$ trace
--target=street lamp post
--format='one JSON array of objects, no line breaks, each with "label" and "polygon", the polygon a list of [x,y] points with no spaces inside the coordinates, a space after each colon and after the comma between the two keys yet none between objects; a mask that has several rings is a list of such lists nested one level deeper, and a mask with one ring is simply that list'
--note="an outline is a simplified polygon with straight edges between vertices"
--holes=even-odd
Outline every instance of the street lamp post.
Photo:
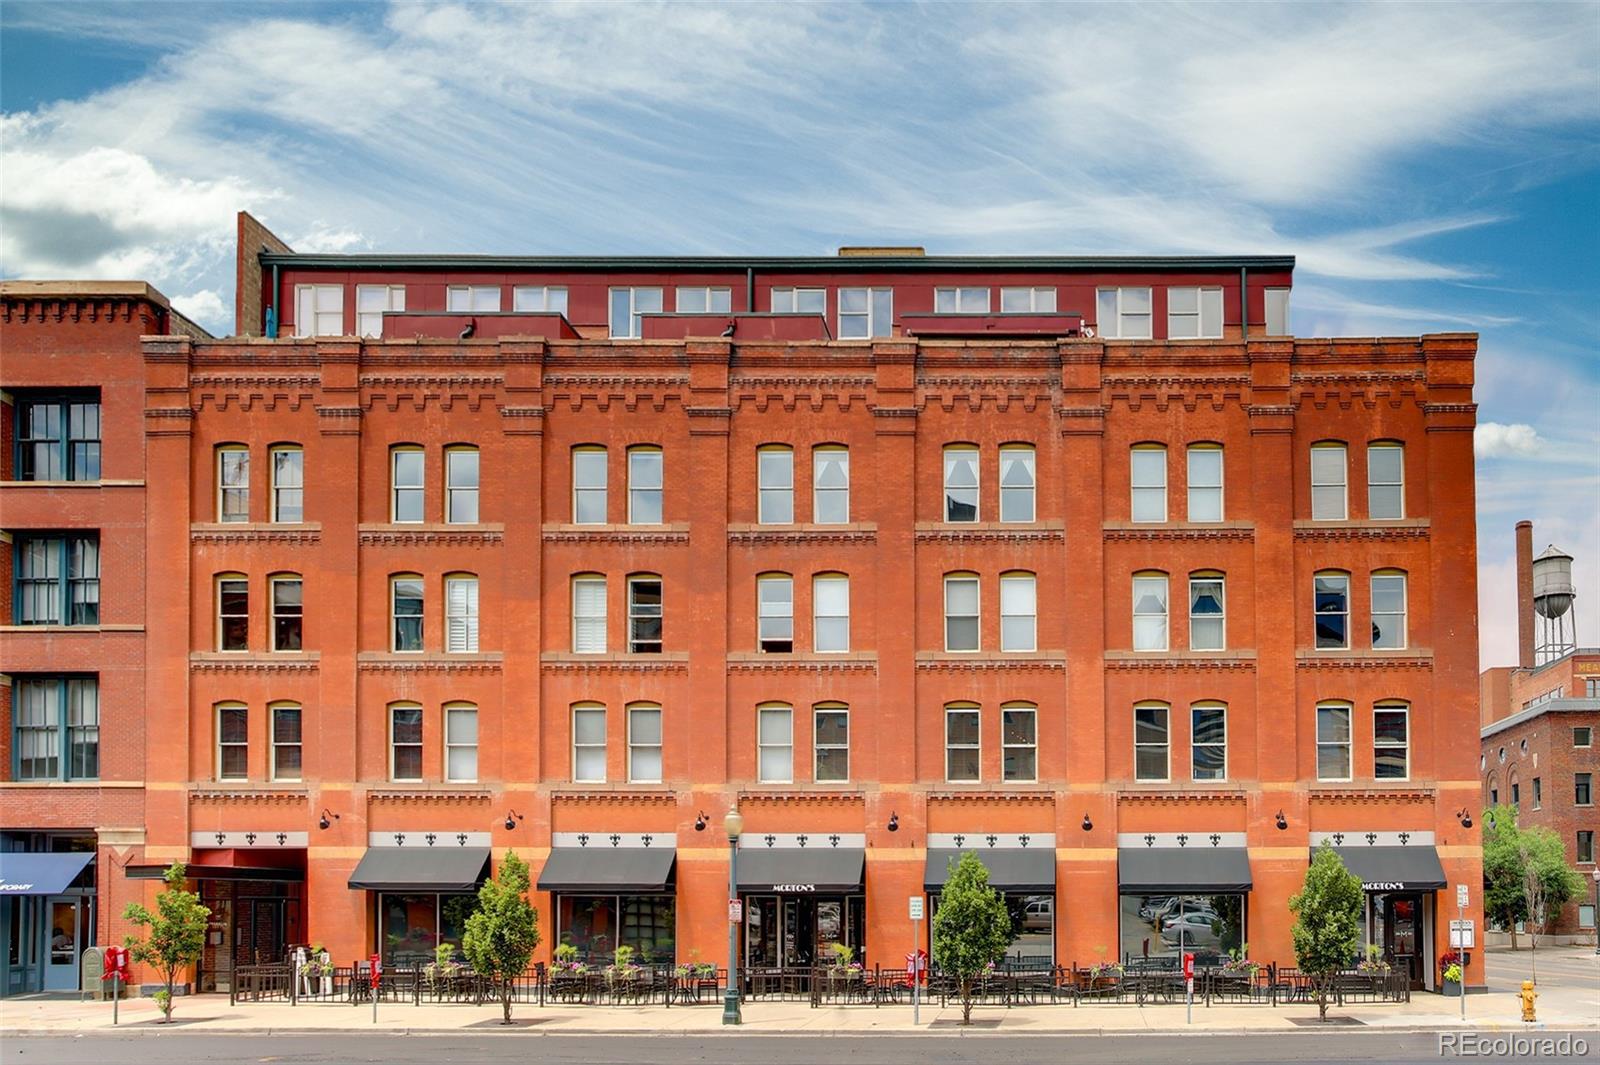
[{"label": "street lamp post", "polygon": [[734,921],[733,902],[739,899],[737,871],[739,840],[742,833],[743,818],[735,806],[729,810],[724,819],[724,826],[730,849],[729,895],[730,905],[728,943],[727,985],[725,989],[722,1022],[725,1026],[742,1024],[738,978],[737,954],[738,944],[738,922]]}]

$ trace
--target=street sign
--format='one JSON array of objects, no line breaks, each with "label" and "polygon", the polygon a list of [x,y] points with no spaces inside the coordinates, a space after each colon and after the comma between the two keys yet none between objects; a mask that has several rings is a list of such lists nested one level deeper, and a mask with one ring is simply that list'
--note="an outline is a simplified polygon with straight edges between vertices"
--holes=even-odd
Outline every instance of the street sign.
[{"label": "street sign", "polygon": [[1450,946],[1454,949],[1475,949],[1475,920],[1451,920],[1450,925]]},{"label": "street sign", "polygon": [[743,912],[742,901],[738,899],[730,899],[728,903],[728,919],[730,924],[737,924],[741,922],[743,917]]},{"label": "street sign", "polygon": [[921,921],[924,917],[924,898],[920,895],[914,895],[909,897],[909,916],[911,921]]},{"label": "street sign", "polygon": [[1469,899],[1468,886],[1464,884],[1458,884],[1456,888],[1457,896],[1457,904],[1459,909],[1465,909],[1469,904]]}]

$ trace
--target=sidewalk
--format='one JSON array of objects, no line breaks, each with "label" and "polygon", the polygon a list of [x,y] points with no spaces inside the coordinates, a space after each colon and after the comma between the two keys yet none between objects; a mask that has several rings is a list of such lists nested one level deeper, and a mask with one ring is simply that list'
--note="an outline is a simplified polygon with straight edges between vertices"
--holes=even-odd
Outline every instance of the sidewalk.
[{"label": "sidewalk", "polygon": [[[998,1030],[1014,1035],[1188,1032],[1222,1033],[1315,1030],[1315,1006],[1195,1006],[1192,1024],[1186,1024],[1184,1006],[1083,1005],[1079,1006],[976,1007],[972,1015],[978,1031]],[[373,1030],[372,1008],[345,1004],[230,1004],[224,995],[180,997],[171,1026],[163,1026],[151,999],[126,1000],[121,1007],[121,1031],[155,1032],[268,1033]],[[707,1035],[725,1032],[719,1004],[690,1007],[516,1006],[512,1032],[550,1034],[650,1034]],[[757,1002],[744,1005],[742,1032],[820,1036],[869,1032],[911,1033],[937,1023],[939,1030],[952,1030],[960,1018],[959,1006],[923,1005],[920,1029],[913,1025],[911,1005],[810,1008],[805,1002]],[[111,1004],[15,999],[0,1002],[0,1035],[28,1032],[89,1033],[111,1031]],[[385,1032],[434,1033],[501,1031],[499,1006],[380,1004],[377,1025]],[[1419,993],[1410,1003],[1330,1008],[1330,1017],[1349,1018],[1367,1027],[1391,1030],[1461,1029],[1459,1000]],[[1540,990],[1539,1019],[1545,1029],[1600,1029],[1600,997],[1592,981],[1586,988],[1548,986]],[[1522,1029],[1516,996],[1504,992],[1468,996],[1466,1027],[1488,1030]]]}]

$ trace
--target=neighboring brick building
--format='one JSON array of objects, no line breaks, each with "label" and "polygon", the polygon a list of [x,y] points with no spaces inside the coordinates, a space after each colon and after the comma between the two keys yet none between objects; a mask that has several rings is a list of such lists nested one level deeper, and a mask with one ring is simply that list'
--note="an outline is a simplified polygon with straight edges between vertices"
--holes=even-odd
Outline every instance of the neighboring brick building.
[{"label": "neighboring brick building", "polygon": [[1600,834],[1600,809],[1595,806],[1595,788],[1600,785],[1600,648],[1580,648],[1535,666],[1543,651],[1534,638],[1532,523],[1517,524],[1519,655],[1524,665],[1486,669],[1480,679],[1481,771],[1484,805],[1516,805],[1520,824],[1548,827],[1564,841],[1569,861],[1585,879],[1585,896],[1566,905],[1542,931],[1554,936],[1593,942],[1596,931],[1595,883],[1597,838]]},{"label": "neighboring brick building", "polygon": [[123,883],[97,897],[96,885],[117,882],[111,872],[138,854],[144,841],[145,695],[145,568],[144,367],[138,338],[148,334],[207,335],[175,312],[159,292],[142,283],[0,281],[0,561],[8,591],[0,605],[0,680],[6,724],[0,735],[6,782],[0,784],[0,917],[7,947],[0,957],[0,994],[78,987],[78,957],[85,946],[119,937],[123,926],[112,914],[132,897]]}]

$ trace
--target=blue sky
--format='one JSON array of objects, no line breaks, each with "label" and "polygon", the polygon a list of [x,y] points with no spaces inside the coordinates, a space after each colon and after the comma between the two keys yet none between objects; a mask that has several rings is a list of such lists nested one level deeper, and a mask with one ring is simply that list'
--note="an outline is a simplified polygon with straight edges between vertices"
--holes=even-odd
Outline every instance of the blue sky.
[{"label": "blue sky", "polygon": [[1539,547],[1552,541],[1579,556],[1580,639],[1600,646],[1600,10],[1593,4],[1190,5],[610,5],[8,3],[0,11],[0,272],[9,277],[144,277],[216,332],[231,328],[233,212],[247,207],[300,250],[828,254],[841,243],[922,243],[933,253],[1292,253],[1298,256],[1292,327],[1302,335],[1404,335],[1443,330],[1478,330],[1480,618],[1485,666],[1515,657],[1511,524],[1532,517]]}]

